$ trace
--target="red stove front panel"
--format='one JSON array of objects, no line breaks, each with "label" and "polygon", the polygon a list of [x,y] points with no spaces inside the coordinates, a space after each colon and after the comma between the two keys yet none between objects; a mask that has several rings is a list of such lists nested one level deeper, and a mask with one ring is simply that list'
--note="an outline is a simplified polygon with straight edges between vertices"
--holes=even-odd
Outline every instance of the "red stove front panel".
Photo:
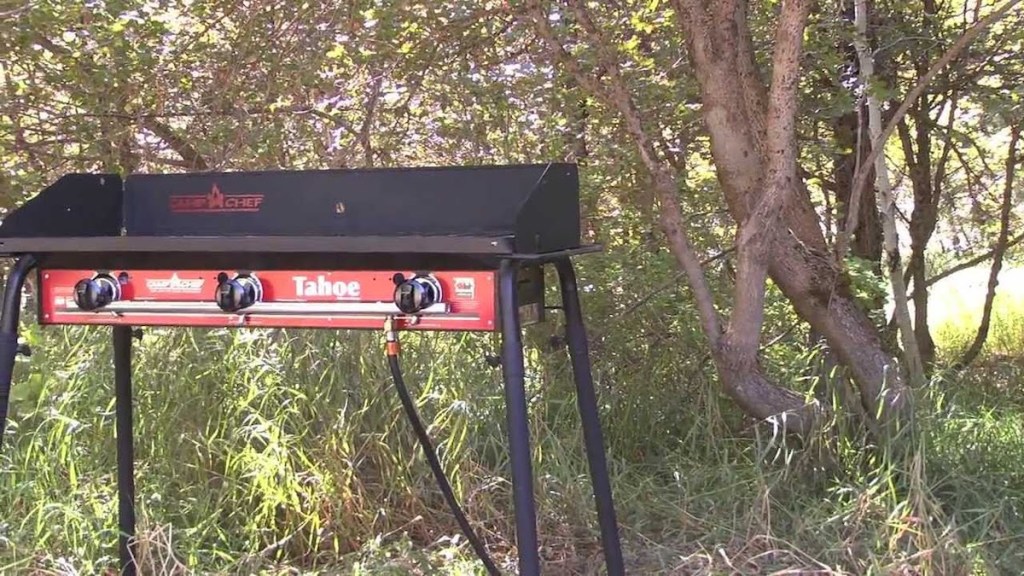
[{"label": "red stove front panel", "polygon": [[354,329],[381,329],[387,316],[394,315],[400,330],[431,330],[490,331],[496,330],[496,272],[439,272],[432,275],[441,287],[441,301],[417,314],[403,314],[395,304],[396,273],[410,279],[415,274],[410,271],[253,271],[263,292],[259,302],[235,312],[227,312],[218,307],[215,297],[221,279],[236,275],[234,270],[112,270],[105,272],[120,285],[118,298],[95,310],[84,310],[76,303],[75,286],[79,281],[96,277],[96,270],[43,269],[39,271],[39,323],[45,325],[96,325],[317,328]]}]

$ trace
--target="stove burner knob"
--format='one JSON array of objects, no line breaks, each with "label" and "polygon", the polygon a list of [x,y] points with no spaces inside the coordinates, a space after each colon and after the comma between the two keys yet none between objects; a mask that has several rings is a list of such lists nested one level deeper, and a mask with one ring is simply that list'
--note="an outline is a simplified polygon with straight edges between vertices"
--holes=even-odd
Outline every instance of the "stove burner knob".
[{"label": "stove burner knob", "polygon": [[239,275],[231,279],[225,274],[221,274],[215,295],[215,301],[219,308],[226,312],[237,312],[262,300],[263,292],[261,283],[255,276],[245,275]]},{"label": "stove burner knob", "polygon": [[74,287],[74,301],[79,308],[86,311],[93,311],[108,305],[121,297],[121,286],[117,280],[106,274],[98,274],[92,278],[79,280]]},{"label": "stove burner knob", "polygon": [[442,300],[442,292],[440,284],[434,277],[421,275],[407,280],[403,280],[398,283],[394,295],[394,302],[401,312],[408,314],[415,314]]}]

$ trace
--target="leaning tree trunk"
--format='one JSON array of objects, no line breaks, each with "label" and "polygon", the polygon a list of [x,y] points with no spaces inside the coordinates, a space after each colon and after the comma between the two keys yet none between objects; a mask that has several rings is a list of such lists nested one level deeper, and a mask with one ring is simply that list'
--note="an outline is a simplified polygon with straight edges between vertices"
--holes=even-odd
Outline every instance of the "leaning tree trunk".
[{"label": "leaning tree trunk", "polygon": [[[788,64],[779,68],[780,88],[773,106],[780,111],[772,133],[782,149],[772,159],[772,190],[760,213],[763,218],[753,219],[741,229],[738,249],[739,257],[733,313],[726,324],[720,317],[698,257],[689,237],[678,195],[679,185],[672,163],[657,152],[654,135],[659,133],[641,113],[620,71],[614,51],[590,17],[587,7],[581,1],[569,0],[573,19],[589,46],[593,46],[606,76],[600,82],[581,68],[578,60],[570,56],[557,37],[544,11],[536,1],[528,2],[529,23],[545,43],[549,57],[572,73],[579,85],[619,114],[656,191],[659,203],[659,223],[677,263],[687,276],[723,389],[747,414],[760,419],[784,417],[780,422],[789,433],[805,434],[814,429],[818,415],[817,406],[806,404],[800,395],[771,381],[761,367],[758,356],[764,309],[765,280],[771,260],[764,246],[773,241],[779,228],[772,219],[780,212],[796,174],[794,137],[795,119],[790,108],[794,108],[802,26],[790,26],[784,34]],[[807,3],[800,0],[786,8],[784,20],[800,20],[806,17]]]},{"label": "leaning tree trunk", "polygon": [[[832,156],[832,169],[839,238],[843,237],[845,229],[851,223],[850,253],[856,258],[869,264],[871,272],[878,278],[882,278],[882,229],[874,192],[866,181],[855,194],[853,188],[857,170],[870,151],[871,138],[867,126],[867,104],[855,93],[860,66],[855,44],[852,40],[844,40],[836,46],[836,51],[845,61],[839,80],[857,103],[855,107],[836,118],[831,125],[832,133],[837,151]],[[862,420],[865,412],[843,371],[837,370],[839,360],[829,346],[825,346],[820,362],[815,367],[814,374],[817,384],[817,396],[821,401],[839,402]],[[865,304],[868,313],[873,314],[884,309],[886,296],[880,293]],[[853,26],[855,19],[853,4],[841,8],[839,16]],[[828,343],[824,337],[812,330],[808,341],[815,346]],[[859,200],[859,206],[852,206],[854,196]],[[857,214],[851,215],[851,209],[857,209]]]}]

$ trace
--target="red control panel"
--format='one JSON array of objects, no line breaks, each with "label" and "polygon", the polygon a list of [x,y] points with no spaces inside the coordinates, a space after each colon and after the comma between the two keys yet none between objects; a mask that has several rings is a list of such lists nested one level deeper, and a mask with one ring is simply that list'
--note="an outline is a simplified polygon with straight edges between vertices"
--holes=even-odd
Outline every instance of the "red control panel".
[{"label": "red control panel", "polygon": [[[411,271],[352,271],[280,270],[244,272],[229,270],[122,270],[43,269],[38,272],[39,322],[44,325],[84,325],[276,327],[380,329],[388,316],[394,317],[399,329],[482,331],[496,331],[497,273],[489,271],[418,273]],[[520,301],[520,314],[525,324],[542,312],[540,304]]]}]

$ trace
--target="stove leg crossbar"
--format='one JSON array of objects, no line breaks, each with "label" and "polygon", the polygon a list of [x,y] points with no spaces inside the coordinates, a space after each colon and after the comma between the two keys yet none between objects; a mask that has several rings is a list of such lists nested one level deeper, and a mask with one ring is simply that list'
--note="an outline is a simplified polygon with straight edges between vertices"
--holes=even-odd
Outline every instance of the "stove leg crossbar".
[{"label": "stove leg crossbar", "polygon": [[[522,332],[518,311],[518,263],[507,260],[502,262],[499,274],[500,317],[502,337],[502,363],[505,392],[519,568],[520,576],[540,576],[540,565],[536,502],[534,492]],[[576,277],[571,261],[565,258],[555,261],[566,318],[566,331],[593,490],[595,499],[608,575],[621,576],[625,573],[592,375],[586,334],[581,311]],[[127,326],[114,326],[113,345],[116,415],[119,549],[122,576],[134,576],[136,572],[131,541],[135,534],[135,501],[132,393],[132,328]],[[21,292],[27,275],[35,265],[35,260],[26,255],[17,261],[8,278],[0,320],[0,444],[3,436],[14,364],[18,352],[17,335],[21,303]]]}]

